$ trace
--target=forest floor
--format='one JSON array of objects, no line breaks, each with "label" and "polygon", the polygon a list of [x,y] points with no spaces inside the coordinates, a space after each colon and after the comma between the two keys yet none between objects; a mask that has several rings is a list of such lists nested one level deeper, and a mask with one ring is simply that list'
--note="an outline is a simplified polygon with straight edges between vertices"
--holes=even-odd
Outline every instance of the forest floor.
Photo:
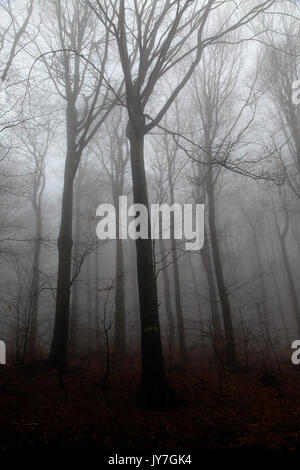
[{"label": "forest floor", "polygon": [[196,356],[186,367],[176,367],[168,371],[169,382],[179,395],[186,400],[186,405],[174,411],[147,411],[136,408],[136,391],[139,381],[139,369],[131,366],[138,361],[131,357],[124,369],[112,371],[106,388],[101,385],[101,370],[94,359],[88,358],[71,362],[72,371],[64,376],[65,388],[61,390],[56,371],[36,373],[32,368],[17,369],[0,367],[0,450],[21,449],[98,449],[108,453],[122,449],[146,450],[161,449],[167,452],[189,449],[217,450],[228,449],[300,449],[300,373],[287,364],[280,373],[266,374],[262,371],[255,370],[245,373],[223,373],[221,394],[218,367]]}]

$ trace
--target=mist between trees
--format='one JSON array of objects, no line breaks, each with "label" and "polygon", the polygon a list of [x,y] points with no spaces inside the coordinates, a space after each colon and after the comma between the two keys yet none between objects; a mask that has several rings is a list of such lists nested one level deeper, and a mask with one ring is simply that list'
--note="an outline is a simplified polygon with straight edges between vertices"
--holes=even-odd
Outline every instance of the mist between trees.
[{"label": "mist between trees", "polygon": [[[60,385],[64,387],[64,374],[75,357],[94,357],[106,367],[104,379],[107,383],[111,370],[133,355],[141,373],[138,400],[143,407],[169,407],[181,403],[174,389],[169,386],[165,370],[178,364],[183,367],[198,352],[224,369],[237,370],[254,367],[276,368],[281,361],[289,360],[291,342],[300,337],[299,277],[300,117],[293,84],[300,79],[299,7],[296,2],[268,0],[221,1],[173,0],[162,1],[22,0],[1,2],[0,41],[1,107],[0,130],[0,231],[1,283],[0,337],[6,342],[8,358],[19,365],[42,362],[59,373]],[[119,238],[119,197],[124,194],[130,204],[141,204],[148,210],[151,204],[205,204],[204,248],[186,252],[184,242],[174,237],[175,225],[171,217],[170,240],[142,238],[124,240]],[[97,206],[109,202],[116,210],[116,240],[97,240]]]}]

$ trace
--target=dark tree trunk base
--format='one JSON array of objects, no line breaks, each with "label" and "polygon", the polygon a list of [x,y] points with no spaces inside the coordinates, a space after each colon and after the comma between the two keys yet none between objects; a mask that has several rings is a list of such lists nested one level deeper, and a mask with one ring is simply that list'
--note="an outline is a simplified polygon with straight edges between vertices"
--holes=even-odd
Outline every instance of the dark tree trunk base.
[{"label": "dark tree trunk base", "polygon": [[71,372],[71,368],[69,366],[67,362],[62,363],[64,364],[58,362],[54,360],[49,359],[45,361],[45,366],[48,371],[52,370],[56,370],[63,374],[68,374]]},{"label": "dark tree trunk base", "polygon": [[138,390],[138,405],[141,409],[146,410],[175,410],[182,406],[186,405],[187,402],[183,399],[177,396],[172,388],[168,385],[162,386],[154,384],[144,384],[142,382]]}]

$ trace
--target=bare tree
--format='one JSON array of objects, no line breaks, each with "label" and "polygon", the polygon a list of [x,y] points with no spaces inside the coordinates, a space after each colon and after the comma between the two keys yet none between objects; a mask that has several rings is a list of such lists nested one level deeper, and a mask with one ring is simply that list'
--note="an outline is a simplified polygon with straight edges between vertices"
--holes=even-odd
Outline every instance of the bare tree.
[{"label": "bare tree", "polygon": [[[40,49],[38,59],[43,61],[44,65],[56,91],[65,103],[65,112],[67,141],[60,227],[58,241],[58,251],[59,255],[55,321],[52,342],[49,357],[49,365],[63,369],[65,363],[68,344],[69,318],[69,307],[71,279],[72,231],[73,207],[73,184],[81,157],[86,147],[96,133],[114,105],[111,99],[109,90],[106,86],[104,73],[107,59],[109,36],[109,29],[99,32],[87,3],[83,1],[75,2],[69,2],[58,0],[47,4],[47,14],[52,22],[51,33],[49,37],[46,29],[39,32],[51,49],[44,52]],[[100,65],[96,70],[91,64],[91,58],[97,58]],[[55,30],[56,37],[52,37]],[[53,59],[48,61],[49,55]]]},{"label": "bare tree", "polygon": [[[42,209],[43,195],[45,188],[46,181],[45,168],[45,161],[53,135],[53,123],[49,117],[44,123],[41,122],[36,125],[25,125],[22,129],[21,140],[25,150],[28,154],[26,159],[29,159],[29,165],[31,165],[30,159],[32,159],[34,164],[32,178],[31,194],[29,195],[31,204],[35,215],[35,229],[33,255],[32,268],[32,284],[31,289],[32,301],[30,315],[30,331],[29,346],[32,357],[36,356],[37,340],[38,312],[39,304],[40,280],[40,258],[43,232],[42,227]],[[44,131],[44,137],[41,139],[42,128]]]},{"label": "bare tree", "polygon": [[[234,102],[234,94],[241,66],[241,58],[236,59],[241,52],[240,47],[237,49],[221,44],[214,46],[214,53],[210,54],[205,51],[203,55],[201,74],[195,73],[193,77],[194,90],[192,93],[194,100],[197,116],[201,123],[203,131],[201,136],[203,140],[203,151],[198,151],[198,171],[196,183],[199,191],[201,183],[201,176],[208,204],[208,222],[214,271],[223,317],[225,337],[227,345],[227,363],[236,367],[237,361],[231,309],[224,276],[216,217],[217,211],[215,189],[223,167],[217,164],[218,160],[226,160],[232,158],[234,146],[233,141],[239,140],[240,136],[236,137],[233,133],[244,134],[243,130],[234,130],[243,111],[250,102],[249,96],[240,109],[235,109]],[[206,266],[207,272],[210,264],[208,257]],[[199,166],[204,166],[201,171]]]},{"label": "bare tree", "polygon": [[[132,1],[125,4],[124,0],[110,2],[87,1],[101,22],[106,25],[116,41],[126,89],[126,104],[128,115],[127,136],[130,142],[134,202],[148,207],[148,198],[144,159],[144,137],[159,123],[190,78],[201,59],[203,50],[213,43],[221,41],[229,31],[234,31],[246,24],[271,7],[274,2],[270,0],[259,2],[248,2],[245,9],[236,10],[236,2],[231,2],[227,9],[228,2],[212,0],[201,2],[190,1],[142,2]],[[158,312],[157,289],[153,265],[152,244],[149,236],[147,240],[139,238],[136,241],[142,339],[142,377],[139,393],[140,402],[146,406],[165,406],[172,401],[172,394],[166,380],[162,350]],[[188,58],[184,73],[179,74],[179,80],[173,85],[169,95],[160,109],[150,118],[146,108],[159,83],[168,72]],[[219,29],[209,28],[211,19],[215,18],[216,10],[222,11],[224,19]],[[192,45],[190,49],[185,47],[190,38]]]}]

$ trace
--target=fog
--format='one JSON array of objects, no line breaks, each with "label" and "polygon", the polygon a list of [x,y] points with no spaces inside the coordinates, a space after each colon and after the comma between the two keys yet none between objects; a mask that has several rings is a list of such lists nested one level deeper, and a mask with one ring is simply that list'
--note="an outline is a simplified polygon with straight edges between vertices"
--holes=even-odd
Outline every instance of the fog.
[{"label": "fog", "polygon": [[[45,373],[57,372],[58,389],[68,387],[68,373],[76,374],[80,368],[91,370],[104,388],[129,369],[137,375],[137,405],[145,409],[175,409],[183,402],[169,371],[178,371],[189,381],[189,373],[211,374],[221,396],[226,395],[225,375],[257,372],[275,383],[285,367],[291,368],[292,342],[300,338],[300,299],[299,298],[300,104],[299,7],[296,1],[93,1],[93,0],[21,0],[0,2],[0,338],[6,346],[6,366],[15,369],[38,367]],[[160,220],[159,238],[151,239],[150,219],[128,220],[137,227],[136,238],[121,234],[119,197],[127,197],[128,206],[141,205],[148,210],[151,204],[204,205],[204,222],[198,226],[196,236],[205,240],[201,249],[187,249],[186,238],[176,237],[176,220],[165,213]],[[98,206],[111,204],[116,214],[112,221],[115,237],[99,236],[101,219]],[[136,206],[136,217],[141,217],[141,206]],[[164,236],[163,222],[171,236]]]}]

